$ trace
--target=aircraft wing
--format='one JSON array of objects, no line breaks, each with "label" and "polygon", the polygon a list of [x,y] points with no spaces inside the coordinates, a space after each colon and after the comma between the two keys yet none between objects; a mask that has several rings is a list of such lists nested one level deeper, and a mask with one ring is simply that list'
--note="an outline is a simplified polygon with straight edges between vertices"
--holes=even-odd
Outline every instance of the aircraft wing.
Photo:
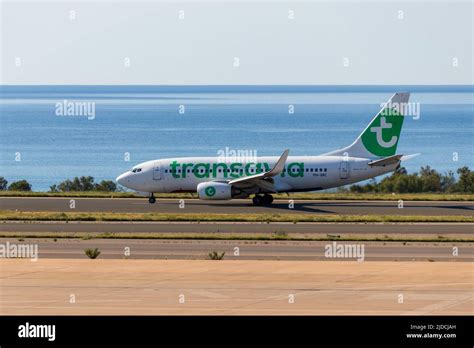
[{"label": "aircraft wing", "polygon": [[248,176],[237,178],[232,180],[228,182],[228,184],[240,186],[242,185],[246,186],[250,186],[255,185],[269,191],[274,191],[273,186],[273,181],[271,178],[280,174],[283,170],[289,153],[289,149],[286,149],[280,157],[273,168],[269,171]]}]

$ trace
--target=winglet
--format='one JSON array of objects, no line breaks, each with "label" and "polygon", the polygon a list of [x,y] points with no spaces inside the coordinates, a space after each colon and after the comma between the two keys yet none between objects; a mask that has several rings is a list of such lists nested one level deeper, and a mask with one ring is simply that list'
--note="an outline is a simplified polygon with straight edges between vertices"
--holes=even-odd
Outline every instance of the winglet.
[{"label": "winglet", "polygon": [[289,149],[286,149],[278,160],[275,165],[270,171],[266,173],[265,177],[271,177],[275,176],[279,174],[283,171],[289,152]]}]

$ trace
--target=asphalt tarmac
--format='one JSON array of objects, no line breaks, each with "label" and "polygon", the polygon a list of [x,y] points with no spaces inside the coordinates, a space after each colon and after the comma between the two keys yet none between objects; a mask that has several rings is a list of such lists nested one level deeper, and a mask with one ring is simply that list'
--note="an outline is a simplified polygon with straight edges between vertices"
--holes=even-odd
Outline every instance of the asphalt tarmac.
[{"label": "asphalt tarmac", "polygon": [[258,222],[165,222],[91,222],[83,221],[77,222],[73,221],[69,222],[15,221],[2,221],[0,225],[0,232],[19,232],[23,233],[30,232],[46,233],[53,232],[63,232],[72,233],[76,232],[93,233],[218,233],[241,234],[270,233],[317,234],[338,236],[342,234],[365,235],[389,235],[396,234],[409,236],[417,235],[434,236],[443,235],[474,236],[474,224],[470,223],[347,223],[284,223],[274,222],[270,223]]},{"label": "asphalt tarmac", "polygon": [[[474,202],[421,201],[403,201],[403,208],[399,208],[399,203],[395,201],[328,201],[294,200],[294,208],[290,208],[289,200],[277,200],[269,207],[253,206],[250,199],[244,200],[216,201],[205,201],[194,199],[184,199],[184,207],[180,208],[180,199],[157,199],[156,204],[149,204],[147,199],[131,199],[117,198],[113,199],[101,198],[12,197],[0,197],[0,210],[36,211],[83,212],[114,212],[118,213],[131,212],[192,213],[218,213],[241,214],[259,213],[270,214],[282,213],[331,214],[382,215],[457,215],[472,216],[474,212]],[[71,209],[71,200],[74,200],[74,209]]]}]

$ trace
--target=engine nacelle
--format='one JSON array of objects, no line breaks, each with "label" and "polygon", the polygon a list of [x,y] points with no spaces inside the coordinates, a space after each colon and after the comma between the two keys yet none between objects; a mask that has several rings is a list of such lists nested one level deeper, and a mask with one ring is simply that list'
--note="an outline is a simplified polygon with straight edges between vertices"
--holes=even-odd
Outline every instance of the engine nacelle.
[{"label": "engine nacelle", "polygon": [[204,182],[197,185],[197,192],[200,199],[207,200],[228,200],[233,197],[232,186],[226,183],[218,182]]}]

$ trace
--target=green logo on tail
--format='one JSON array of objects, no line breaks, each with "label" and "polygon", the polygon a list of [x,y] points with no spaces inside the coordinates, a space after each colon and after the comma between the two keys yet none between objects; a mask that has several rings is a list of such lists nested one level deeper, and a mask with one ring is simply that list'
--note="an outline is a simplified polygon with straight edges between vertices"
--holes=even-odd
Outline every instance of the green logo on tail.
[{"label": "green logo on tail", "polygon": [[401,114],[394,109],[385,108],[372,122],[362,135],[361,140],[368,151],[377,156],[385,157],[395,155],[404,118]]}]

